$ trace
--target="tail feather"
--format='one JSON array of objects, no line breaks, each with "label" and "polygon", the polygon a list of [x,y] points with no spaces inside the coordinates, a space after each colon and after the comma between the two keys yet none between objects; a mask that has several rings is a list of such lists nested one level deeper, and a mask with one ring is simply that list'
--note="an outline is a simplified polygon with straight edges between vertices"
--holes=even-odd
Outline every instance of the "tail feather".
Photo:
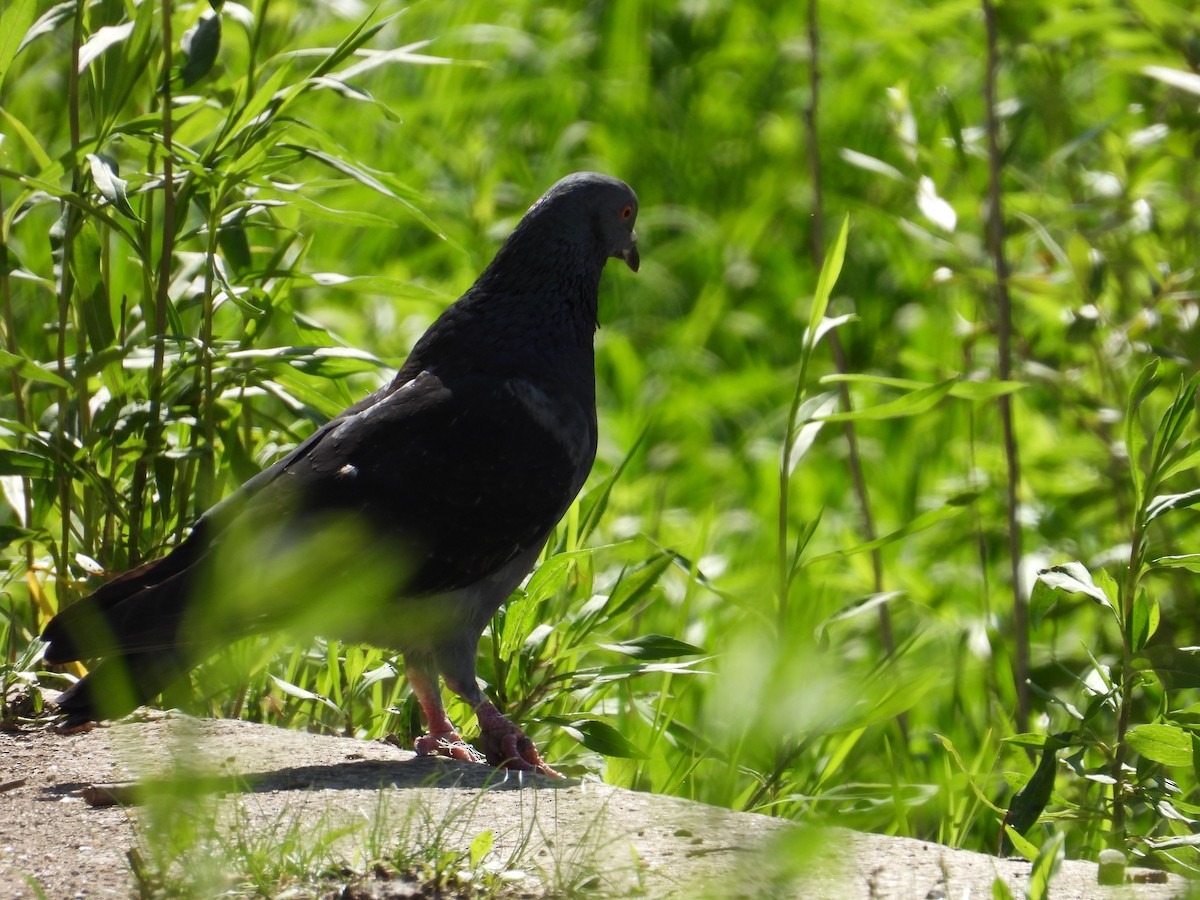
[{"label": "tail feather", "polygon": [[48,623],[40,638],[49,644],[44,659],[55,664],[135,650],[163,649],[174,645],[178,638],[179,624],[185,612],[188,590],[195,577],[193,565],[203,557],[205,547],[194,531],[188,538],[165,557],[144,564],[112,579],[93,593],[61,611]]},{"label": "tail feather", "polygon": [[187,664],[178,652],[170,650],[127,654],[106,660],[91,670],[86,676],[60,695],[53,703],[65,717],[58,727],[69,729],[90,722],[121,717],[152,699],[188,670]]}]

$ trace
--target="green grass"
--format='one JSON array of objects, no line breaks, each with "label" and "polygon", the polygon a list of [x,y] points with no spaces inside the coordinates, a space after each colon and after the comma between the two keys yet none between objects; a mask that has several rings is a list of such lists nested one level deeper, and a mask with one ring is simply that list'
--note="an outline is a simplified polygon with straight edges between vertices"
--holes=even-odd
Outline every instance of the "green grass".
[{"label": "green grass", "polygon": [[[99,583],[88,560],[116,572],[173,544],[197,514],[387,376],[431,319],[466,288],[531,201],[566,171],[593,167],[625,178],[640,193],[641,274],[606,274],[596,346],[602,443],[595,473],[529,583],[498,618],[480,648],[480,676],[557,766],[634,788],[995,851],[1014,795],[1033,775],[1046,735],[1061,735],[1052,792],[1026,791],[1032,848],[1061,833],[1070,857],[1118,845],[1149,863],[1190,873],[1199,861],[1192,847],[1154,848],[1200,815],[1200,784],[1190,750],[1198,734],[1197,592],[1196,427],[1198,202],[1197,14],[1163,0],[1004,4],[996,12],[996,154],[989,155],[984,11],[976,2],[821,5],[818,115],[810,129],[810,26],[804,5],[617,2],[559,9],[531,3],[384,4],[370,15],[280,1],[225,8],[216,64],[188,85],[172,80],[172,215],[164,221],[164,41],[180,67],[179,39],[209,4],[175,5],[168,41],[158,5],[103,2],[62,16],[14,57],[15,43],[48,5],[11,1],[0,22],[0,211],[5,378],[0,379],[0,581],[5,683],[59,683],[25,651],[51,613]],[[373,737],[420,728],[395,657],[382,647],[236,643],[169,702],[202,712]],[[1002,200],[1012,339],[1002,362],[996,253],[986,240],[991,180]],[[1038,569],[1080,561],[1095,582],[1092,597],[1036,580]],[[822,260],[850,216],[842,273],[826,295],[817,288]],[[73,77],[72,30],[84,49],[123,33]],[[807,417],[836,409],[842,383],[855,412],[817,430]],[[804,333],[822,317],[840,323],[815,344]],[[1005,448],[1003,404],[1012,404],[1013,447]],[[798,464],[781,478],[784,449],[795,445]]]}]

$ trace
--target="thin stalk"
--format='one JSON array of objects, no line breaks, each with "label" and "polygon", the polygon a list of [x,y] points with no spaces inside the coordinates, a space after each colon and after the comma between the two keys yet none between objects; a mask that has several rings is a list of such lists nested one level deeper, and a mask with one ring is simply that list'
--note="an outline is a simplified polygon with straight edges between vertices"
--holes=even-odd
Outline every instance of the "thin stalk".
[{"label": "thin stalk", "polygon": [[[1133,613],[1133,607],[1142,568],[1145,512],[1145,499],[1141,508],[1136,513],[1126,577],[1120,591],[1122,654],[1122,663],[1119,687],[1120,693],[1116,740],[1111,772],[1113,780],[1112,830],[1113,846],[1119,848],[1124,847],[1126,814],[1124,797],[1126,782],[1124,770],[1128,747],[1125,737],[1129,727],[1134,679],[1130,630]],[[1145,493],[1149,497],[1149,484]]]},{"label": "thin stalk", "polygon": [[[0,301],[3,305],[5,346],[8,352],[14,355],[19,354],[12,306],[11,281],[8,275],[7,259],[0,260],[0,293]],[[15,367],[10,370],[16,421],[27,428],[30,424],[22,381]],[[31,529],[33,520],[32,483],[28,476],[20,475],[23,500],[23,515],[22,526]],[[6,257],[9,235],[4,226],[4,211],[3,182],[0,180],[0,254]],[[26,572],[33,568],[35,557],[33,541],[26,541],[24,547]],[[27,443],[23,434],[17,434],[17,448],[21,448]]]},{"label": "thin stalk", "polygon": [[[819,0],[810,0],[808,8],[808,31],[810,90],[810,101],[805,110],[805,121],[808,134],[808,158],[813,187],[812,225],[810,235],[811,258],[816,271],[820,271],[824,261],[824,240],[823,180],[819,149],[820,51]],[[843,430],[847,442],[849,467],[860,510],[865,541],[872,542],[877,538],[870,499],[865,480],[855,426],[852,421],[844,421]],[[896,652],[888,604],[880,604],[878,608],[880,636],[886,655],[890,657]],[[846,375],[849,369],[845,352],[836,330],[830,330],[828,337],[837,372]],[[885,591],[881,550],[876,548],[871,551],[874,590],[877,594]],[[838,390],[842,411],[852,412],[852,405],[848,385],[839,381]],[[900,719],[903,729],[903,715]]]},{"label": "thin stalk", "polygon": [[[57,474],[59,507],[61,519],[58,552],[55,562],[57,596],[60,604],[66,599],[66,585],[70,582],[69,569],[73,496],[73,486],[66,461],[71,443],[70,436],[71,397],[69,388],[63,386],[58,392],[57,443],[61,461]],[[73,244],[79,221],[79,213],[72,204],[64,204],[64,225],[58,298],[57,366],[59,375],[65,380],[69,380],[67,360],[67,336],[71,322],[71,299],[74,292],[74,281],[72,271]],[[83,21],[87,5],[81,1],[76,8],[73,22],[70,67],[68,75],[68,118],[72,153],[78,153],[80,141],[79,90],[79,57],[83,39]],[[78,161],[72,160],[72,192],[78,195],[81,181]]]},{"label": "thin stalk", "polygon": [[161,0],[163,64],[161,84],[163,178],[162,238],[155,283],[154,330],[154,351],[149,384],[149,421],[146,434],[146,445],[135,469],[134,484],[134,504],[138,515],[131,520],[129,540],[131,566],[139,561],[138,533],[141,528],[141,515],[148,465],[158,451],[162,436],[162,401],[167,323],[167,309],[175,228],[175,214],[173,172],[173,139],[171,83],[172,35],[170,0]]},{"label": "thin stalk", "polygon": [[[1009,289],[1009,270],[1004,251],[1005,236],[1002,205],[1001,180],[1002,163],[999,142],[996,87],[998,64],[997,33],[993,3],[989,0],[982,0],[987,40],[986,76],[984,88],[989,174],[987,226],[987,242],[996,276],[995,290],[998,352],[998,379],[1008,381],[1011,377],[1012,310]],[[1014,428],[1011,396],[1005,393],[998,400],[1002,425],[1007,474],[1007,523],[1013,605],[1014,678],[1017,701],[1016,726],[1018,731],[1027,731],[1030,708],[1029,663],[1029,636],[1027,602],[1020,585],[1021,534],[1017,516],[1017,495],[1020,478],[1018,452]]]}]

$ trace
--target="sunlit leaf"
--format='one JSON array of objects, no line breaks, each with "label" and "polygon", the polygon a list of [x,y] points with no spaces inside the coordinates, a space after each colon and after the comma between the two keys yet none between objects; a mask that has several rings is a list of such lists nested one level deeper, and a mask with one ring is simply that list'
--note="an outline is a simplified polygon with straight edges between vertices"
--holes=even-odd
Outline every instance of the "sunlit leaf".
[{"label": "sunlit leaf", "polygon": [[603,649],[640,659],[661,659],[705,654],[703,649],[671,637],[658,634],[650,634],[617,643],[602,643],[597,645]]},{"label": "sunlit leaf", "polygon": [[78,70],[81,74],[86,69],[88,65],[109,48],[125,40],[133,31],[135,23],[131,21],[117,26],[104,26],[98,29],[80,48]]},{"label": "sunlit leaf", "polygon": [[1165,765],[1175,767],[1190,766],[1192,762],[1192,743],[1189,734],[1177,726],[1162,724],[1143,724],[1132,727],[1126,734],[1126,742],[1137,752],[1147,758]]},{"label": "sunlit leaf", "polygon": [[3,349],[0,349],[0,368],[15,370],[18,375],[27,380],[47,383],[58,387],[69,388],[71,384],[56,373],[33,361],[29,360]]},{"label": "sunlit leaf", "polygon": [[544,722],[557,725],[590,750],[611,757],[641,759],[646,758],[646,753],[609,724],[598,719],[590,718],[568,719],[557,717],[545,717]]},{"label": "sunlit leaf", "polygon": [[1051,589],[1071,593],[1083,593],[1109,609],[1113,608],[1111,600],[1095,583],[1090,573],[1082,563],[1072,562],[1044,569],[1038,573],[1038,581]]},{"label": "sunlit leaf", "polygon": [[1165,495],[1154,497],[1147,506],[1145,521],[1148,523],[1172,510],[1194,506],[1200,502],[1200,489],[1196,489],[1184,493]]},{"label": "sunlit leaf", "polygon": [[1173,87],[1195,94],[1200,95],[1200,76],[1195,73],[1166,67],[1152,65],[1142,68],[1143,73]]},{"label": "sunlit leaf", "polygon": [[222,28],[221,15],[210,11],[201,16],[196,25],[186,31],[181,38],[181,48],[185,55],[185,62],[180,71],[181,80],[184,87],[190,86],[205,76],[212,68],[220,49]]}]

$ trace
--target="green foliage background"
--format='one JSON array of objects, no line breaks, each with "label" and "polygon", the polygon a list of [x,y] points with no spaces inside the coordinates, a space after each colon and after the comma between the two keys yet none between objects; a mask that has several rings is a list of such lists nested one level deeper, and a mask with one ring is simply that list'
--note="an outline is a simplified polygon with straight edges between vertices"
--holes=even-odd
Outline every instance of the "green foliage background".
[{"label": "green foliage background", "polygon": [[[563,7],[534,3],[224,4],[210,68],[211,23],[183,51],[179,37],[213,14],[207,3],[174,4],[169,40],[157,5],[6,2],[0,22],[0,224],[4,253],[0,453],[4,671],[9,704],[40,672],[32,639],[55,609],[100,582],[88,569],[118,571],[173,544],[197,514],[387,376],[438,312],[467,287],[529,204],[563,173],[590,168],[624,177],[640,194],[641,274],[606,273],[597,346],[602,442],[594,476],[537,570],[481,646],[481,677],[551,759],[620,784],[731,806],[996,850],[1012,795],[1030,779],[1046,735],[1059,734],[1055,789],[1032,789],[1033,846],[1057,830],[1077,857],[1115,843],[1187,872],[1198,860],[1170,837],[1189,833],[1200,811],[1195,765],[1197,638],[1196,414],[1200,140],[1200,16],[1187,4],[1156,0],[1003,3],[995,12],[998,156],[988,161],[985,7],[976,2],[822,4],[817,27],[821,74],[815,118],[808,5],[628,0]],[[171,701],[192,710],[373,736],[420,727],[393,657],[381,648],[242,641]],[[1000,381],[996,263],[986,233],[990,177],[999,177],[1012,308],[1011,385]],[[844,357],[865,491],[857,490],[844,424],[805,429],[795,472],[780,480],[781,452],[811,416],[835,409],[835,339]],[[1021,617],[1014,614],[1007,496],[1015,461],[1021,606],[1032,593],[1029,721],[1019,715]],[[852,224],[822,343],[805,342],[823,255],[845,214]],[[171,66],[173,213],[164,221],[164,64]],[[1076,561],[1081,582],[1035,585],[1038,569]],[[1011,398],[1016,454],[1005,451],[999,397]],[[864,497],[877,535],[878,570],[864,523]],[[72,77],[73,32],[85,58]]]}]

